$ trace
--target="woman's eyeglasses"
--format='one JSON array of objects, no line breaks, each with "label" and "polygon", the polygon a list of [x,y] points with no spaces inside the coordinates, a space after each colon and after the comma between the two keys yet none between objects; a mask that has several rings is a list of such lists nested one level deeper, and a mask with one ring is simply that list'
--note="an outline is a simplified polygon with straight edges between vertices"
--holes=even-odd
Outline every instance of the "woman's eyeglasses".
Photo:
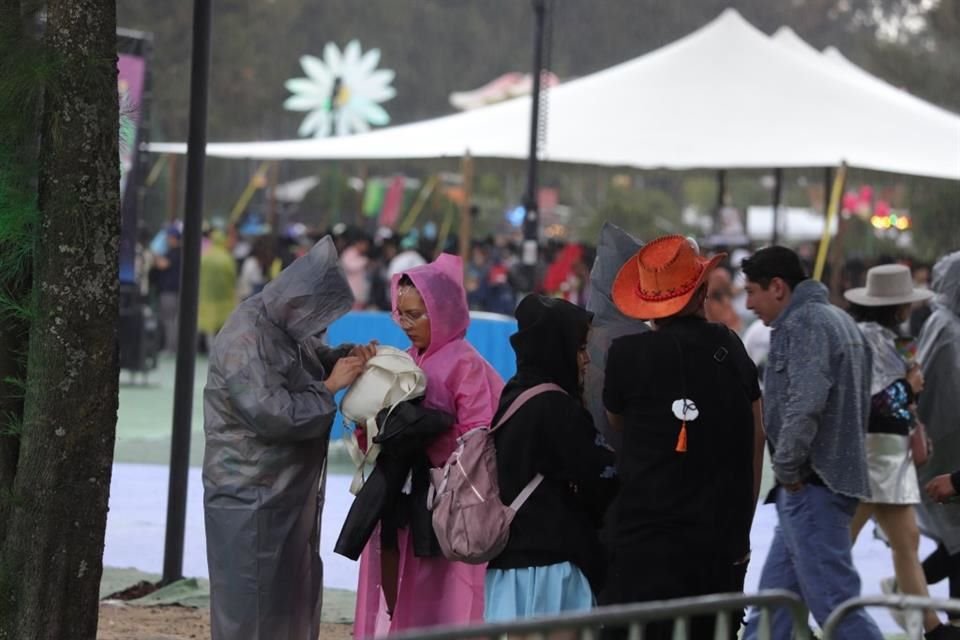
[{"label": "woman's eyeglasses", "polygon": [[394,310],[392,314],[394,321],[402,327],[411,327],[421,320],[428,317],[426,311],[406,311]]}]

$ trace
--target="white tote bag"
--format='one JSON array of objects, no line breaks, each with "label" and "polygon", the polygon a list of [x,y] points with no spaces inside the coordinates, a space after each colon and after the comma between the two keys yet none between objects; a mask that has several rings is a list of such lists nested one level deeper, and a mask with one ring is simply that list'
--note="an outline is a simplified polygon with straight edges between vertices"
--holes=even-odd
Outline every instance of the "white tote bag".
[{"label": "white tote bag", "polygon": [[350,488],[351,493],[356,495],[365,482],[365,467],[374,463],[380,448],[372,440],[379,433],[375,418],[382,409],[391,409],[400,402],[422,396],[426,389],[426,376],[407,352],[388,346],[378,346],[376,355],[368,360],[361,375],[354,382],[341,400],[340,409],[345,421],[365,426],[368,450],[364,453],[360,448],[354,431],[346,434],[347,448],[357,470]]}]

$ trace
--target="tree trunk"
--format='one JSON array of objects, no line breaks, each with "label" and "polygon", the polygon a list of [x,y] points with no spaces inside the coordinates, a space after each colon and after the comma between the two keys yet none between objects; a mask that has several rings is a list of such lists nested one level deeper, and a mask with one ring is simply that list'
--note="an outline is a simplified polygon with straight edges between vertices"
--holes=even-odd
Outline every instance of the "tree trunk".
[{"label": "tree trunk", "polygon": [[24,54],[29,51],[31,42],[24,27],[20,0],[0,0],[0,79],[0,159],[0,205],[4,210],[0,220],[0,292],[3,296],[0,306],[0,542],[4,540],[12,487],[18,460],[19,439],[17,435],[23,414],[22,388],[17,382],[25,379],[28,326],[26,319],[15,312],[14,306],[25,303],[29,289],[29,266],[20,260],[25,248],[33,243],[28,231],[20,238],[21,223],[35,216],[34,204],[36,197],[34,182],[37,132],[35,91],[25,95],[14,88],[30,73],[26,65],[33,64]]},{"label": "tree trunk", "polygon": [[119,196],[117,75],[115,0],[50,0],[47,4],[46,47],[54,59],[43,110],[39,182],[40,221],[33,265],[33,315],[30,328],[23,430],[6,537],[0,555],[0,636],[3,640],[46,639],[94,640],[96,634],[99,586],[118,401],[118,362],[117,351]]}]

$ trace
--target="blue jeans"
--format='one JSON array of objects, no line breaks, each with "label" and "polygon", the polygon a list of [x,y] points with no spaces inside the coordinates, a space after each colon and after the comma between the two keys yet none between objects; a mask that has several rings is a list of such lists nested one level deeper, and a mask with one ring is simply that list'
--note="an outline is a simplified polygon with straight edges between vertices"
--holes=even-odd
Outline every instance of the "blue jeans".
[{"label": "blue jeans", "polygon": [[[858,500],[837,494],[820,485],[805,485],[799,492],[789,493],[783,487],[777,490],[776,504],[779,521],[761,576],[759,589],[785,589],[800,595],[821,627],[832,611],[845,601],[860,595],[860,578],[852,562],[850,522]],[[876,624],[864,609],[856,609],[846,616],[835,637],[841,640],[882,640],[883,636]],[[791,617],[786,610],[780,609],[774,612],[772,630],[774,640],[788,640],[791,636]],[[753,609],[748,622],[743,640],[756,640],[759,626],[759,610]]]}]

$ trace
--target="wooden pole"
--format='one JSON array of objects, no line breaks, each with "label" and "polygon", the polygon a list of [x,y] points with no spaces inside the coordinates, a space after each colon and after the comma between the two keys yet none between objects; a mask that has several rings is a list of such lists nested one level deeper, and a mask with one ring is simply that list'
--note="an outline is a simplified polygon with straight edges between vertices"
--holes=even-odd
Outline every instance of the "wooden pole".
[{"label": "wooden pole", "polygon": [[270,163],[269,161],[264,161],[258,168],[254,174],[250,179],[245,189],[235,204],[231,211],[229,222],[234,224],[245,210],[256,191],[263,186]]},{"label": "wooden pole", "polygon": [[460,209],[459,240],[459,254],[465,267],[469,263],[472,234],[472,219],[471,215],[474,173],[474,163],[468,151],[461,160],[461,172],[463,184],[463,199]]},{"label": "wooden pole", "polygon": [[402,235],[407,233],[413,226],[429,200],[439,182],[439,176],[433,175],[424,184],[410,210],[398,227],[398,233]]},{"label": "wooden pole", "polygon": [[179,207],[179,184],[178,161],[176,155],[169,154],[167,168],[167,196],[166,200],[167,220],[171,223],[177,219]]},{"label": "wooden pole", "polygon": [[148,188],[153,186],[161,176],[163,170],[165,169],[170,157],[170,154],[162,154],[154,163],[147,177],[144,181],[144,186]]},{"label": "wooden pole", "polygon": [[278,222],[278,209],[275,191],[278,185],[279,161],[275,161],[270,164],[270,168],[268,172],[267,213],[267,221],[271,230],[271,234],[275,237],[279,235]]},{"label": "wooden pole", "polygon": [[453,204],[448,202],[446,209],[439,231],[437,241],[437,253],[442,252],[446,245],[452,226],[454,217],[457,215],[456,208]]},{"label": "wooden pole", "polygon": [[[814,280],[822,280],[825,265],[830,248],[831,230],[834,220],[838,217],[841,198],[845,181],[846,171],[846,165],[842,164],[837,170],[830,193],[830,200],[826,214],[824,228],[816,261],[813,276]],[[838,223],[838,229],[833,266],[838,252],[842,255],[842,233],[844,225]],[[838,275],[834,269],[834,279]]]},{"label": "wooden pole", "polygon": [[357,193],[357,203],[354,215],[354,222],[356,226],[362,229],[366,228],[366,221],[364,208],[367,190],[369,186],[369,174],[367,164],[364,162],[359,165],[357,172],[362,182],[362,187]]}]

